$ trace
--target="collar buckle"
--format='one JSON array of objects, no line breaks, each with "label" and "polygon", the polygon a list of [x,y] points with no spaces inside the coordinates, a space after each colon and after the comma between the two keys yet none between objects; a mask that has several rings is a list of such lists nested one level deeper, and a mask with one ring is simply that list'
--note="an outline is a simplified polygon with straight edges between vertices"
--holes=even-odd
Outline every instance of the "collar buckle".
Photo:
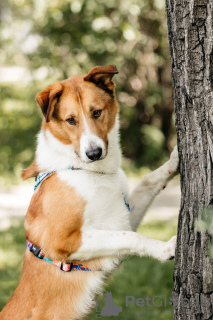
[{"label": "collar buckle", "polygon": [[41,250],[42,249],[38,247],[33,244],[30,249],[30,250],[34,255],[40,259],[43,259],[44,256],[41,254],[40,255]]}]

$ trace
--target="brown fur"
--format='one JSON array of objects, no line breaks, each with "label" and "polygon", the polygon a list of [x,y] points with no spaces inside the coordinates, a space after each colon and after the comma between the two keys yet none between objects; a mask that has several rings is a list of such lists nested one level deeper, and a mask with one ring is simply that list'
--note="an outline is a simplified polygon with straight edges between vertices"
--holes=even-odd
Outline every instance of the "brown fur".
[{"label": "brown fur", "polygon": [[[87,76],[75,76],[61,82],[55,82],[35,97],[44,115],[43,130],[49,129],[54,136],[64,144],[73,144],[76,154],[79,154],[79,141],[83,130],[82,121],[82,108],[87,122],[94,134],[98,135],[108,145],[107,135],[114,125],[118,107],[114,95],[114,84],[111,79],[113,75],[119,71],[113,66],[93,68]],[[81,319],[82,317],[77,307],[83,296],[87,282],[93,276],[93,272],[83,272],[79,271],[66,273],[55,266],[37,258],[27,249],[25,254],[23,275],[18,286],[9,302],[0,314],[0,320],[53,320]],[[54,260],[68,261],[70,255],[78,250],[82,242],[81,228],[83,224],[83,216],[86,204],[85,200],[72,188],[59,179],[55,172],[49,176],[39,185],[32,198],[26,216],[25,223],[26,237],[37,246],[41,247],[44,253]],[[22,178],[26,179],[36,176],[40,171],[35,159],[30,167],[22,171]],[[100,268],[102,259],[94,259],[84,263],[90,268]],[[95,119],[92,115],[94,110],[102,110],[101,118]],[[70,125],[66,120],[71,117],[75,117],[76,125]]]},{"label": "brown fur", "polygon": [[59,82],[57,82],[49,86],[42,92],[38,94],[37,93],[36,100],[41,109],[44,116],[45,116],[46,122],[49,122],[51,118],[54,111],[54,108],[63,90],[63,85]]},{"label": "brown fur", "polygon": [[0,315],[0,320],[24,320],[28,318],[34,320],[50,320],[54,319],[58,320],[81,319],[82,317],[78,309],[78,303],[82,300],[87,282],[93,275],[92,272],[83,272],[79,271],[75,272],[63,272],[58,268],[33,256],[31,252],[27,250],[25,254],[24,272],[20,282],[11,299]]},{"label": "brown fur", "polygon": [[40,171],[37,165],[36,160],[34,160],[32,164],[26,169],[22,170],[21,176],[23,180],[25,180],[32,177],[37,177],[37,175],[38,175]]},{"label": "brown fur", "polygon": [[51,174],[53,175],[47,177],[43,183],[39,186],[33,196],[25,219],[26,223],[26,237],[38,246],[42,247],[43,251],[53,259],[65,261],[70,254],[78,250],[81,244],[81,232],[80,230],[83,224],[83,214],[86,203],[76,192],[75,189],[68,186],[58,178],[56,173]]},{"label": "brown fur", "polygon": [[[32,242],[41,247],[48,256],[55,260],[65,261],[71,253],[77,251],[81,244],[81,229],[83,222],[83,214],[86,203],[75,191],[74,189],[66,185],[58,179],[56,174],[51,174],[37,189],[32,198],[26,217],[26,237]],[[66,303],[69,308],[70,314],[74,315],[77,311],[75,306],[77,302],[74,296],[83,294],[81,286],[81,278],[84,279],[84,275],[77,272],[67,275],[55,266],[48,263],[37,258],[27,249],[25,254],[24,273],[18,287],[10,301],[3,311],[0,315],[0,319],[14,319],[24,319],[32,315],[32,308],[36,307],[36,315],[33,314],[33,319],[52,319],[57,309],[55,304],[57,304],[61,315],[58,319],[68,319],[63,316],[63,311],[59,308]],[[41,315],[45,313],[44,317]]]},{"label": "brown fur", "polygon": [[[92,69],[89,74],[87,82],[84,76],[74,76],[61,82],[64,91],[60,91],[60,97],[51,112],[52,117],[50,122],[43,119],[43,130],[49,129],[52,134],[60,141],[65,144],[73,144],[75,151],[79,156],[80,151],[79,148],[80,137],[84,129],[83,125],[81,105],[82,106],[85,118],[89,126],[92,130],[92,133],[101,138],[105,142],[106,148],[108,143],[107,139],[107,135],[114,125],[116,116],[118,111],[118,105],[114,96],[114,84],[111,80],[113,74],[108,75],[109,79],[106,82],[107,76],[103,71],[101,66],[99,77],[97,75],[97,67]],[[42,110],[47,97],[47,92],[49,89],[53,100],[53,92],[58,95],[59,86],[57,81],[56,83],[50,86],[42,92],[37,95],[37,101]],[[92,112],[96,110],[103,110],[100,118],[96,119],[92,118]],[[76,125],[70,125],[66,120],[71,117],[74,117],[76,121]],[[105,84],[106,91],[103,88],[103,84],[99,85],[100,78]],[[93,69],[95,70],[95,77],[91,77]],[[79,101],[79,96],[80,98],[80,104]]]}]

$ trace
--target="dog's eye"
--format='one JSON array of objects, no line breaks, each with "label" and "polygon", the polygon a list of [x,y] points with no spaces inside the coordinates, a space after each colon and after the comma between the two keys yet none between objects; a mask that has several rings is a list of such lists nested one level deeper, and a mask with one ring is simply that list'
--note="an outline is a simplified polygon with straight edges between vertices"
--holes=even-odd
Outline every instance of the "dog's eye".
[{"label": "dog's eye", "polygon": [[102,110],[96,110],[93,112],[93,116],[95,119],[99,118],[102,112]]},{"label": "dog's eye", "polygon": [[69,124],[74,125],[76,125],[76,121],[75,121],[74,117],[70,117],[72,118],[69,118],[66,120]]}]

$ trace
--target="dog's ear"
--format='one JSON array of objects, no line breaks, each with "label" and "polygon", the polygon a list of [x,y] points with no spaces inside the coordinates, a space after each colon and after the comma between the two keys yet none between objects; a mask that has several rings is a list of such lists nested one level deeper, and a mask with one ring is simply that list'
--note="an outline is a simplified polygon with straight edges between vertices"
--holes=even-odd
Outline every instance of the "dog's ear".
[{"label": "dog's ear", "polygon": [[46,122],[49,122],[54,111],[55,106],[58,101],[59,98],[63,91],[63,85],[59,82],[55,82],[49,86],[44,90],[36,95],[36,100],[38,104],[41,109],[44,116],[46,120]]},{"label": "dog's ear", "polygon": [[93,68],[84,78],[85,81],[89,81],[94,83],[98,86],[107,91],[114,91],[114,87],[115,87],[113,80],[112,82],[112,77],[119,72],[118,71],[116,67],[117,66],[111,65],[107,66],[98,66]]}]

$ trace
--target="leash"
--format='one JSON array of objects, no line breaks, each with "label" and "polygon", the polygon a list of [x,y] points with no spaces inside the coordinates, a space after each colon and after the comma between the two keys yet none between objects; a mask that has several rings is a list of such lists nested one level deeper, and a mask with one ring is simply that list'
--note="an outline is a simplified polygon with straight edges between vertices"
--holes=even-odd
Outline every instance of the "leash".
[{"label": "leash", "polygon": [[[29,249],[34,255],[36,257],[42,260],[44,260],[60,268],[60,270],[67,272],[74,271],[105,271],[100,268],[95,269],[91,269],[84,265],[73,262],[68,263],[64,263],[60,261],[50,259],[47,255],[43,253],[42,249],[35,245],[27,239],[27,243],[26,244]],[[35,180],[34,191],[36,190],[38,186],[42,183],[42,181],[46,179],[48,176],[57,171],[55,171],[57,170],[46,173],[42,173],[37,176]],[[122,193],[125,205],[127,208],[129,212],[130,210],[129,204],[127,204],[124,194],[125,193]],[[69,170],[82,170],[81,168],[71,167],[66,168]],[[123,261],[121,261],[115,266],[119,266]]]}]

